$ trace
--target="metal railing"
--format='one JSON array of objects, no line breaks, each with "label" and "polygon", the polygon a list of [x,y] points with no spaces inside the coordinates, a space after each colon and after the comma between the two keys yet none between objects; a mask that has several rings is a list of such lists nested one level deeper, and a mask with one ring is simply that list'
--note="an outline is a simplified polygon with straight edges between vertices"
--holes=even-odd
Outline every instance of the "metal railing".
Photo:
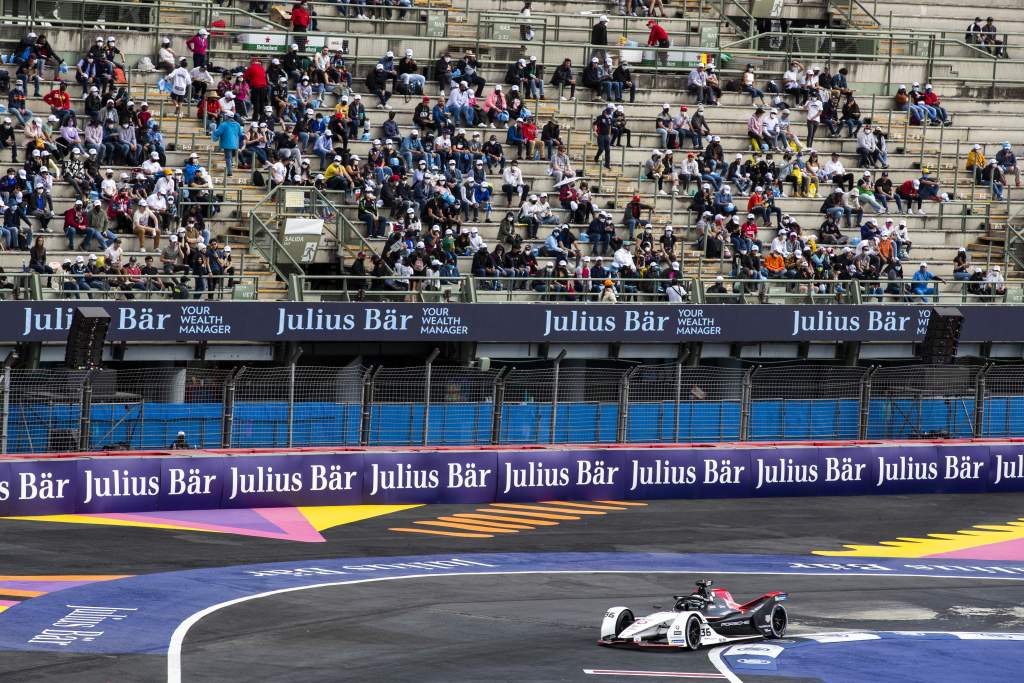
[{"label": "metal railing", "polygon": [[384,301],[407,302],[475,302],[473,278],[468,276],[406,276],[312,275],[293,276],[290,289],[292,301]]},{"label": "metal railing", "polygon": [[106,273],[84,275],[64,272],[51,275],[29,275],[37,283],[40,299],[67,300],[143,300],[178,299],[237,300],[251,300],[257,297],[259,277],[254,275],[195,275],[189,269],[180,272],[151,275],[110,274]]},{"label": "metal railing", "polygon": [[168,448],[177,439],[194,448],[239,448],[566,443],[656,443],[846,439],[895,439],[1024,436],[1024,365],[915,365],[884,367],[844,367],[803,363],[735,368],[692,366],[681,362],[608,367],[571,364],[560,356],[546,366],[476,368],[436,363],[436,351],[424,364],[408,367],[323,367],[291,365],[229,370],[198,368],[101,369],[89,371],[4,369],[0,400],[9,407],[0,420],[0,453]]},{"label": "metal railing", "polygon": [[[1024,279],[995,283],[979,280],[952,279],[926,282],[909,279],[809,279],[783,276],[766,279],[742,279],[723,276],[670,279],[660,274],[642,278],[622,278],[610,273],[612,295],[604,294],[606,278],[534,276],[410,275],[310,275],[293,273],[281,279],[287,282],[287,291],[273,290],[268,297],[259,296],[260,275],[243,273],[237,264],[238,275],[208,275],[200,277],[188,271],[150,275],[102,274],[89,275],[60,272],[54,274],[20,273],[0,276],[0,300],[143,300],[160,299],[273,300],[341,302],[381,301],[427,303],[621,303],[664,304],[685,303],[743,305],[911,304],[922,305],[1024,305]],[[283,254],[285,250],[273,235],[268,236],[276,244],[269,254]]]}]

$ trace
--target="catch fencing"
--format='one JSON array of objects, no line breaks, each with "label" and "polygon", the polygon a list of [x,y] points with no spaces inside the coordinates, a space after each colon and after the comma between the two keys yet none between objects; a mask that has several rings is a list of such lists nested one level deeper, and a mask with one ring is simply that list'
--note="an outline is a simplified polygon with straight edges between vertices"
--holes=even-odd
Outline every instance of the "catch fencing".
[{"label": "catch fencing", "polygon": [[440,364],[431,360],[414,367],[317,366],[241,367],[233,370],[171,368],[114,370],[4,369],[0,382],[0,453],[160,449],[171,447],[228,448],[528,444],[697,443],[705,442],[988,437],[1024,437],[1024,365],[916,365],[889,367],[855,367],[806,364],[737,368],[690,366],[682,363],[609,367],[583,367],[558,360],[546,367],[486,369]]}]

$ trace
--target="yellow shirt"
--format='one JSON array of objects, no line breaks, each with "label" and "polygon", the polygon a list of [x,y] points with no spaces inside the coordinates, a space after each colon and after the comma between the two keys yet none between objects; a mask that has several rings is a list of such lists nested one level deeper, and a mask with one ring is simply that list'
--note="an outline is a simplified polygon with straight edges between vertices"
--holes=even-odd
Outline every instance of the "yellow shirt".
[{"label": "yellow shirt", "polygon": [[986,164],[986,159],[983,151],[973,149],[968,153],[966,167],[969,170],[976,168],[983,168]]},{"label": "yellow shirt", "polygon": [[327,181],[340,174],[342,174],[342,164],[335,162],[328,166],[324,173],[324,180]]}]

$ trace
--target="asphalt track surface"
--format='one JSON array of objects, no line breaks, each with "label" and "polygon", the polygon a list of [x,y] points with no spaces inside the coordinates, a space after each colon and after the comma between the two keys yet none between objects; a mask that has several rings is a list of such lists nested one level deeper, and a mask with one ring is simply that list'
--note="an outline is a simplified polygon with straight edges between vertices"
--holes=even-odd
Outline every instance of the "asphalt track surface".
[{"label": "asphalt track surface", "polygon": [[[670,602],[671,594],[689,590],[697,576],[632,573],[435,577],[304,590],[249,601],[217,611],[196,624],[184,640],[182,666],[184,681],[624,681],[641,679],[585,675],[583,669],[651,670],[715,674],[716,670],[704,654],[641,653],[596,647],[600,617],[608,606],[624,604],[641,613]],[[0,521],[0,575],[141,574],[197,568],[324,558],[486,552],[551,552],[560,551],[726,553],[797,555],[859,543],[959,529],[979,524],[1000,524],[1024,515],[1024,494],[765,499],[760,500],[651,501],[647,508],[489,539],[453,538],[388,532],[423,518],[468,511],[472,505],[417,508],[324,531],[327,543],[307,544],[240,536],[138,528]],[[711,575],[738,598],[749,598],[768,590],[789,590],[793,634],[850,629],[1024,632],[1024,619],[1003,608],[1024,604],[1024,581],[855,577]],[[0,681],[161,681],[167,672],[164,657],[150,655],[76,655],[33,652],[0,652]],[[764,683],[801,679],[758,676],[748,679]]]}]

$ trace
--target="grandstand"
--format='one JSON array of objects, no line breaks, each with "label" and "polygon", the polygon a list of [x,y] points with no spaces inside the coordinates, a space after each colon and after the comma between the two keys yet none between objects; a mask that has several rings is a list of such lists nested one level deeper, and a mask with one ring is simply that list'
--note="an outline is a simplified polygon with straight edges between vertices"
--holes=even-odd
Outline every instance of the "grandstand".
[{"label": "grandstand", "polygon": [[[699,60],[717,65],[724,95],[704,113],[713,135],[720,136],[726,159],[753,154],[746,124],[752,112],[751,97],[729,88],[752,63],[760,90],[771,80],[780,86],[791,61],[845,71],[862,113],[886,133],[889,173],[896,186],[929,169],[951,201],[925,204],[925,215],[903,216],[913,246],[903,279],[909,280],[921,260],[942,280],[941,295],[955,301],[995,301],[1019,299],[1021,195],[1009,176],[1001,199],[965,165],[975,144],[992,158],[1004,142],[1024,149],[1014,43],[1021,26],[1013,6],[989,9],[1010,58],[997,57],[992,49],[965,42],[969,19],[956,9],[906,1],[875,7],[858,2],[782,3],[778,17],[761,16],[763,3],[670,3],[660,21],[672,41],[669,48],[649,48],[647,17],[618,15],[615,3],[575,3],[571,14],[560,1],[533,2],[527,17],[509,2],[417,3],[406,10],[371,7],[368,12],[393,14],[388,18],[346,16],[347,6],[313,2],[317,27],[308,33],[307,63],[318,45],[347,49],[343,59],[352,77],[352,91],[365,101],[370,141],[356,135],[341,152],[366,160],[388,114],[368,91],[365,77],[389,49],[399,58],[412,49],[432,102],[440,94],[433,65],[446,52],[456,62],[469,50],[476,52],[483,81],[480,102],[506,77],[508,65],[533,54],[543,68],[548,97],[523,102],[541,126],[555,116],[576,174],[592,188],[594,209],[610,212],[616,235],[638,261],[639,240],[631,240],[621,220],[624,205],[635,195],[647,206],[655,240],[670,223],[679,241],[674,257],[654,254],[653,266],[615,275],[617,295],[664,301],[671,270],[697,298],[721,274],[727,281],[741,273],[726,250],[698,248],[703,236],[688,193],[662,195],[643,175],[643,164],[661,144],[655,121],[664,104],[694,107],[686,86],[688,74]],[[97,36],[115,37],[126,72],[125,98],[147,103],[166,140],[166,168],[182,168],[193,152],[212,177],[217,212],[204,218],[210,235],[226,237],[235,276],[215,297],[270,299],[352,298],[345,276],[359,251],[385,257],[385,274],[395,269],[395,257],[384,239],[367,236],[354,193],[324,190],[319,211],[331,217],[314,258],[301,262],[286,254],[277,234],[288,213],[283,195],[255,185],[249,169],[225,176],[224,158],[209,133],[217,117],[198,118],[193,104],[177,119],[171,98],[157,86],[166,72],[139,70],[140,60],[156,63],[163,36],[177,56],[191,57],[185,43],[202,26],[212,31],[208,59],[216,69],[245,69],[252,57],[281,57],[295,36],[285,13],[253,14],[248,6],[168,2],[147,6],[84,2],[67,4],[33,3],[34,16],[10,18],[5,51],[14,56],[27,32],[44,34],[69,69],[65,74],[80,129],[86,126],[74,68]],[[610,169],[593,162],[597,146],[591,126],[606,105],[582,84],[581,70],[593,52],[592,27],[608,13],[608,54],[616,65],[628,58],[636,81],[636,101],[623,104],[632,144],[612,147]],[[12,248],[0,254],[0,264],[22,297],[67,298],[60,263],[76,258],[58,227],[77,192],[60,180],[52,187],[53,216],[49,234],[30,220],[58,277],[26,273],[30,253]],[[472,257],[462,252],[454,260],[462,277],[451,295],[464,300],[572,299],[557,286],[504,282],[498,292],[487,279],[473,278]],[[932,83],[952,125],[918,127],[892,99],[899,84]],[[794,294],[821,293],[823,300],[855,301],[848,288],[833,283],[842,267],[816,271],[814,285],[772,282],[772,294],[743,300],[792,301]],[[820,181],[816,197],[779,196],[774,203],[802,227],[803,239],[817,232],[830,182]],[[518,200],[507,208],[497,167],[487,177],[494,189],[492,222],[461,221],[493,249],[506,210],[519,215]],[[966,248],[970,266],[991,274],[997,265],[1010,284],[984,291],[953,280],[954,260],[960,247]],[[552,192],[555,228],[564,220],[542,145],[539,159],[519,163],[532,193]],[[833,150],[858,179],[856,139],[826,136],[824,125],[813,145],[823,162]],[[402,138],[413,130],[413,111],[420,98],[397,95],[388,102]],[[556,67],[568,56],[579,83],[575,100],[548,83]],[[567,259],[572,290],[590,292],[580,271],[593,246],[577,240],[578,260]],[[525,241],[539,254],[532,275],[551,280],[543,268],[558,261],[539,255],[551,227],[546,225],[537,239]],[[25,106],[44,121],[50,109],[29,84]],[[804,111],[787,96],[793,132],[804,139]],[[211,214],[211,205],[196,207],[177,187],[177,223],[193,208]],[[502,128],[467,129],[466,133],[496,134],[507,158],[515,156]],[[124,258],[145,256],[135,235],[124,234]],[[327,89],[317,111],[330,118],[340,98]],[[756,238],[766,250],[777,233],[761,220]],[[860,294],[870,293],[870,277],[887,278],[883,265],[865,274]],[[92,296],[123,297],[115,272],[111,291],[91,291]],[[889,292],[888,301],[907,301],[908,282]],[[854,247],[861,234],[856,223],[842,228]],[[108,166],[118,174],[138,167],[119,159]],[[38,91],[43,97],[51,88],[52,62]],[[174,296],[182,292],[166,286],[146,297]],[[734,188],[741,220],[747,198]],[[685,140],[674,161],[679,166],[690,146]],[[573,224],[575,238],[585,238],[587,225]],[[635,287],[630,278],[655,280],[656,285]],[[444,252],[420,253],[428,269],[432,260]],[[16,119],[18,147],[27,140]],[[307,152],[314,175],[321,163]],[[421,291],[414,300],[442,296]]]}]

